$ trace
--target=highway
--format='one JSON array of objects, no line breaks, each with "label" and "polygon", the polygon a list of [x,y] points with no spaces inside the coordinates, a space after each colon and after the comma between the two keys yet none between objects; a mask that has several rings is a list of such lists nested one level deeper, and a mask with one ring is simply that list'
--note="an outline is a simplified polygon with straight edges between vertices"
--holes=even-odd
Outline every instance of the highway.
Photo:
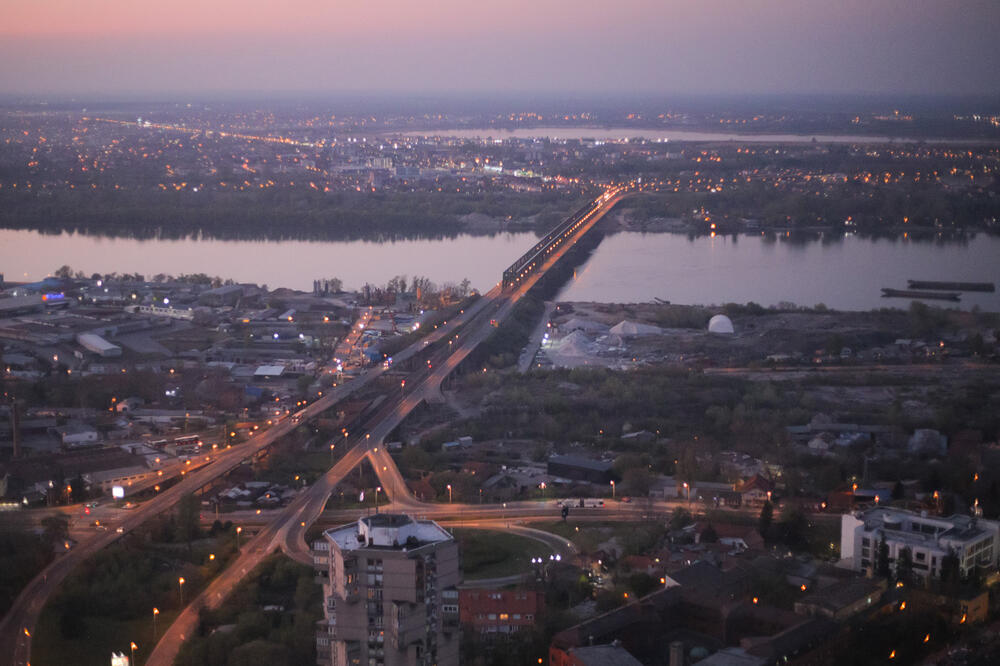
[{"label": "highway", "polygon": [[[303,410],[299,419],[284,418],[270,428],[254,436],[245,443],[212,453],[211,460],[198,469],[185,473],[178,483],[121,516],[104,531],[98,531],[89,538],[80,539],[75,548],[61,555],[25,586],[0,624],[0,654],[11,655],[11,664],[26,666],[30,660],[31,638],[40,613],[49,597],[76,566],[87,558],[120,538],[119,527],[125,532],[135,529],[151,518],[171,509],[183,495],[195,492],[236,467],[243,461],[262,451],[303,423],[307,422],[378,378],[387,370],[379,364],[348,383],[335,386]],[[423,352],[426,347],[452,334],[454,330],[483,310],[491,302],[486,298],[480,298],[463,312],[394,356],[399,363]]]},{"label": "highway", "polygon": [[[428,366],[409,380],[407,389],[381,409],[363,438],[356,435],[349,450],[323,477],[280,512],[275,521],[245,545],[239,558],[225,570],[183,611],[164,634],[147,663],[170,665],[183,639],[196,627],[198,606],[217,606],[231,591],[235,585],[269,553],[279,547],[297,559],[311,561],[303,536],[308,526],[319,517],[335,485],[367,455],[385,486],[392,489],[397,509],[419,513],[425,507],[410,495],[398,470],[381,443],[426,397],[439,390],[442,381],[494,330],[490,320],[504,321],[516,304],[559,259],[609,210],[626,194],[624,188],[617,188],[596,199],[586,214],[575,221],[573,237],[561,237],[552,247],[544,251],[545,258],[504,291],[499,284],[461,313],[395,356],[396,364],[407,360],[447,337],[449,342],[432,355]],[[299,419],[286,418],[239,446],[215,452],[205,465],[184,475],[180,481],[121,517],[111,528],[79,543],[75,548],[57,558],[24,588],[0,624],[0,654],[11,655],[13,665],[27,666],[30,659],[31,635],[46,601],[78,564],[119,538],[117,527],[128,533],[152,517],[169,510],[183,496],[204,487],[293,430],[381,376],[387,369],[378,365],[352,381],[333,388],[303,410]]]},{"label": "highway", "polygon": [[[441,384],[477,346],[494,332],[493,320],[504,321],[516,304],[537,282],[594,224],[624,196],[624,191],[617,190],[599,198],[595,207],[579,220],[577,235],[570,239],[561,238],[542,264],[519,279],[504,292],[500,283],[462,313],[461,324],[469,324],[454,334],[459,322],[449,320],[444,334],[417,346],[421,348],[448,335],[448,342],[428,358],[428,365],[407,378],[407,387],[388,401],[370,421],[366,433],[356,433],[343,457],[321,478],[275,516],[273,522],[249,542],[236,561],[225,570],[178,616],[159,641],[146,663],[155,666],[171,666],[183,642],[197,627],[199,609],[203,606],[215,608],[228,596],[243,577],[262,561],[267,554],[280,548],[294,560],[312,566],[311,547],[304,540],[305,532],[319,517],[338,483],[367,456],[384,488],[389,488],[393,501],[392,509],[421,515],[435,506],[418,502],[409,491],[401,474],[383,445],[385,438],[422,402],[439,391]],[[493,506],[503,519],[504,506]],[[457,513],[460,505],[452,505],[447,509]],[[397,354],[396,361],[411,357]]]}]

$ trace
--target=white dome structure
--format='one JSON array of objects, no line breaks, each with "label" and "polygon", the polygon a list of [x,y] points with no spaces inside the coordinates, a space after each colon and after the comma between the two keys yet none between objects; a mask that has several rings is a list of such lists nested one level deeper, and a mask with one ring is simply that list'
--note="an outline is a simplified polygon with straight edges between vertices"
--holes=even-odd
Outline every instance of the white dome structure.
[{"label": "white dome structure", "polygon": [[734,334],[734,328],[732,323],[728,316],[719,313],[711,318],[708,325],[708,333],[723,334],[729,335]]}]

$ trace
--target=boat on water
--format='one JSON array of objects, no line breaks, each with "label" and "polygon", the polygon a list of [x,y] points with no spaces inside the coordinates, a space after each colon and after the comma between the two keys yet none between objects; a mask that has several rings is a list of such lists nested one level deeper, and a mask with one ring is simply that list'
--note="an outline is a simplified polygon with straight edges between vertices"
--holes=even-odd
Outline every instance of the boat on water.
[{"label": "boat on water", "polygon": [[960,300],[960,294],[953,292],[931,291],[908,289],[882,288],[882,296],[890,298],[908,298],[955,301],[956,302]]},{"label": "boat on water", "polygon": [[917,280],[909,279],[908,283],[909,289],[926,290],[939,290],[964,292],[968,291],[981,292],[995,292],[995,285],[991,282],[963,282],[933,281]]}]

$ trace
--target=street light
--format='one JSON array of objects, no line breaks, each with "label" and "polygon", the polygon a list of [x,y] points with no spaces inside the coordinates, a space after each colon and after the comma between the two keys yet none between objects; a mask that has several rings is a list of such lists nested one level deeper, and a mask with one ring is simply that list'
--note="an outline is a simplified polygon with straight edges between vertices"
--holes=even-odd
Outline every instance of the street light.
[{"label": "street light", "polygon": [[449,503],[453,502],[452,501],[452,485],[448,483],[447,488],[449,496]]},{"label": "street light", "polygon": [[152,611],[153,619],[153,638],[155,642],[157,633],[156,625],[157,617],[160,612],[155,606]]},{"label": "street light", "polygon": [[242,531],[242,527],[237,525],[236,529],[237,541],[237,549],[239,552],[240,548],[240,536]]},{"label": "street light", "polygon": [[378,493],[382,490],[381,486],[377,486],[375,490],[375,512],[377,515],[378,511]]},{"label": "street light", "polygon": [[612,494],[613,500],[615,497],[616,485],[614,480],[611,480],[610,483],[612,490]]},{"label": "street light", "polygon": [[184,607],[184,602],[183,587],[185,580],[183,577],[179,577],[178,582],[181,602],[181,606]]},{"label": "street light", "polygon": [[138,647],[136,643],[133,641],[131,641],[130,644],[131,660],[131,664],[135,664],[135,651]]}]

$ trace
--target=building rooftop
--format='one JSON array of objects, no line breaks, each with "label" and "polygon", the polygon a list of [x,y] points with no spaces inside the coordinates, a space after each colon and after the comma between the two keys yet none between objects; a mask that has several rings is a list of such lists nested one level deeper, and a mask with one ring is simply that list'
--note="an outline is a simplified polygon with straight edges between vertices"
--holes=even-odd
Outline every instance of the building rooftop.
[{"label": "building rooftop", "polygon": [[613,464],[610,462],[595,460],[575,456],[565,455],[556,455],[549,458],[549,462],[555,464],[560,464],[603,472],[607,472],[613,468]]},{"label": "building rooftop", "polygon": [[946,517],[930,516],[902,510],[883,507],[868,510],[857,517],[864,523],[866,531],[882,530],[891,533],[895,539],[918,545],[930,545],[940,541],[965,542],[986,534],[1000,532],[1000,526],[996,522],[959,514]]},{"label": "building rooftop", "polygon": [[876,581],[860,578],[829,585],[819,590],[811,592],[801,599],[800,603],[819,607],[836,613],[862,599],[877,593],[885,588],[884,580]]},{"label": "building rooftop", "polygon": [[453,540],[452,536],[435,522],[428,520],[416,520],[404,514],[387,514],[383,513],[360,518],[356,523],[325,531],[326,538],[331,540],[342,550],[355,550],[363,548],[384,548],[404,551],[433,543]]},{"label": "building rooftop", "polygon": [[575,662],[587,666],[642,666],[640,662],[619,644],[610,644],[572,648],[570,652]]}]

